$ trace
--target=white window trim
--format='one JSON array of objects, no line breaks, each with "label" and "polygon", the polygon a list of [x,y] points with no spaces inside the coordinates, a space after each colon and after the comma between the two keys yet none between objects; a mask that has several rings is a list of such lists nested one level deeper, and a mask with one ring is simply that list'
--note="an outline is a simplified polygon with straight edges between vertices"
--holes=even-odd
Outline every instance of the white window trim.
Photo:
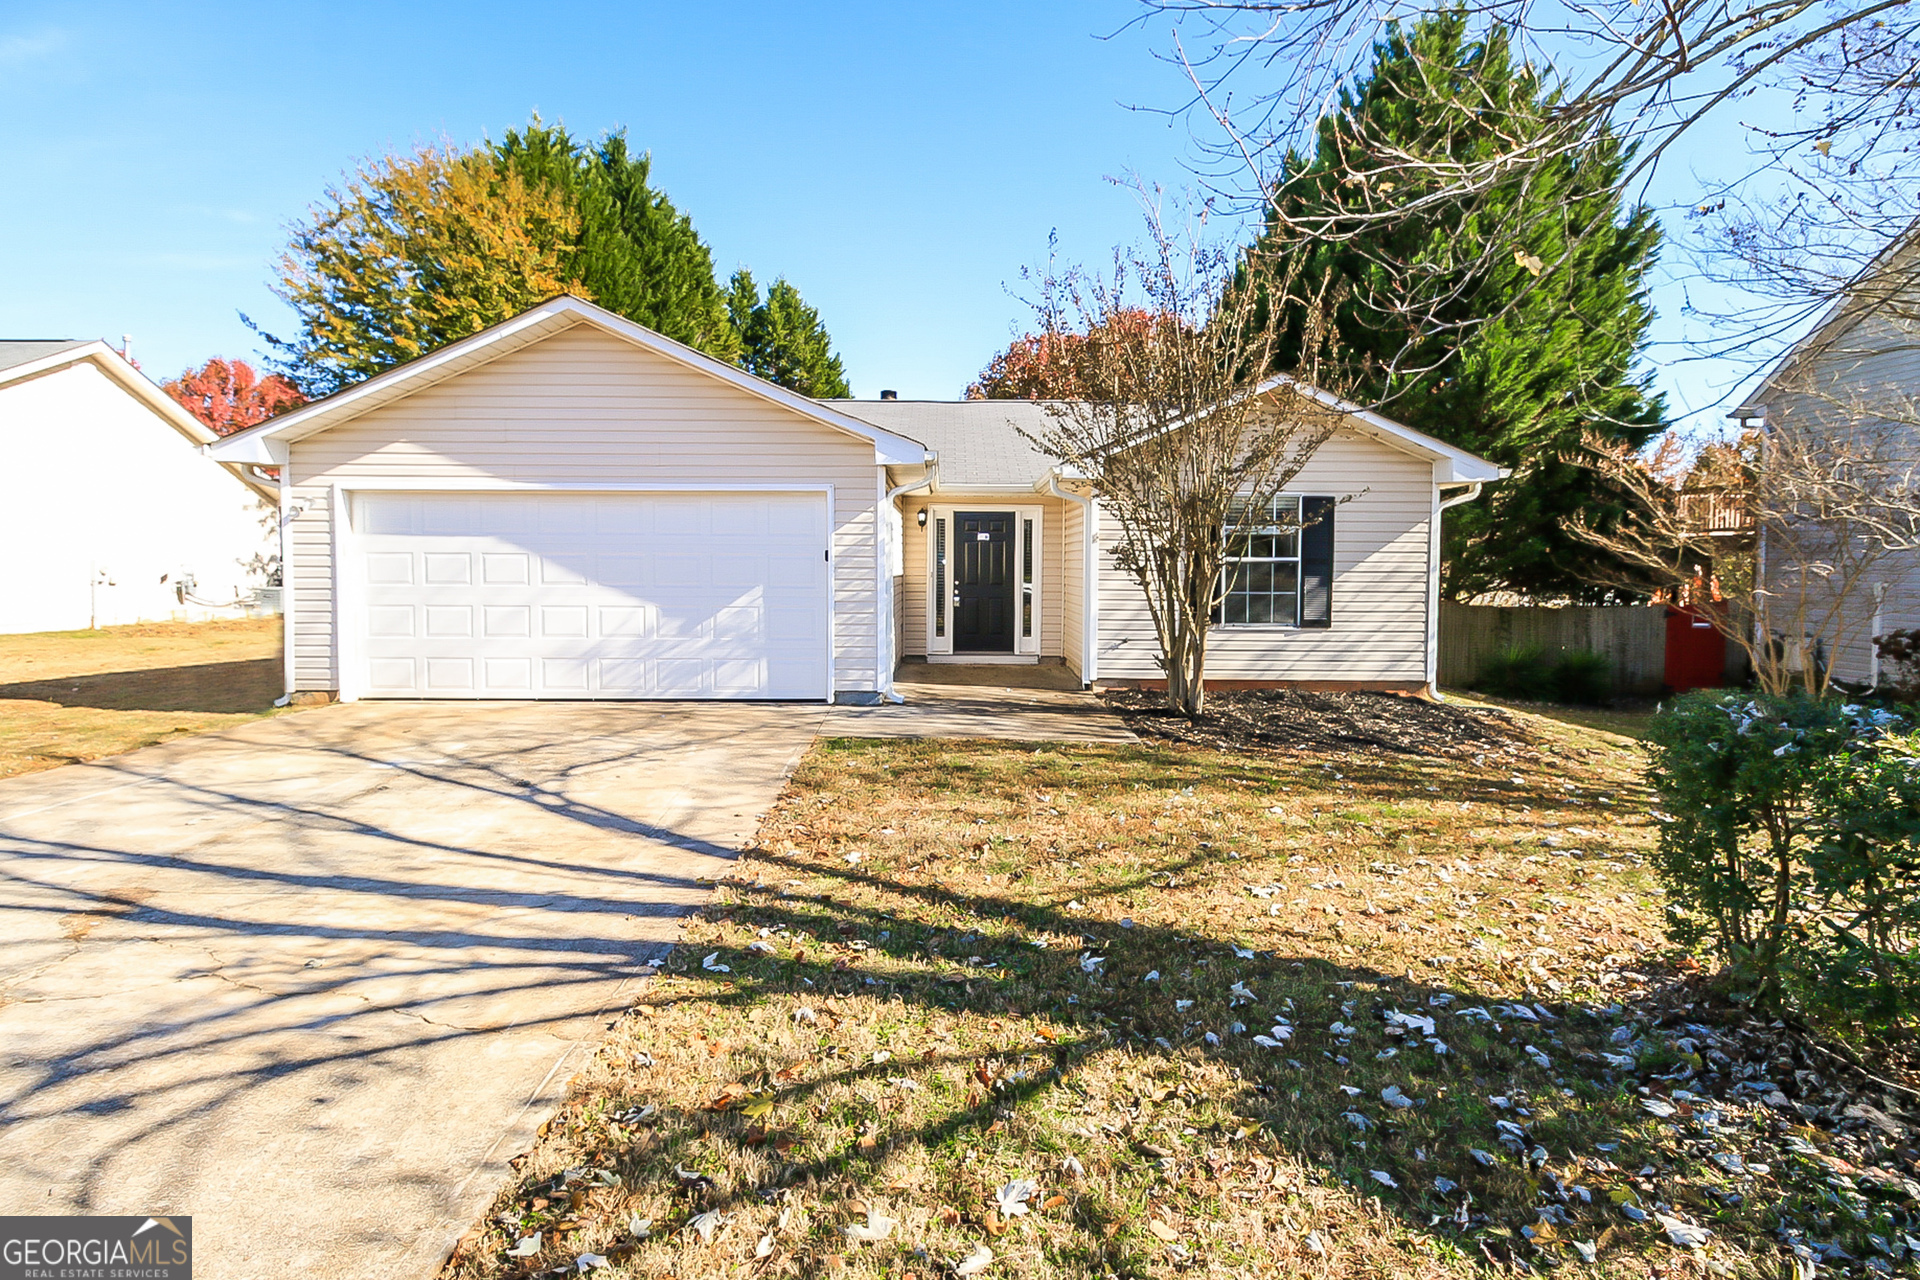
[{"label": "white window trim", "polygon": [[[1304,549],[1301,543],[1302,531],[1295,527],[1295,555],[1292,560],[1296,570],[1294,598],[1295,604],[1294,621],[1257,623],[1253,622],[1210,622],[1210,631],[1245,631],[1268,632],[1281,631],[1296,632],[1304,629],[1299,622],[1302,584],[1304,569],[1302,553]],[[1273,495],[1275,500],[1292,499],[1300,504],[1307,498],[1327,496],[1322,494],[1283,492]],[[1223,561],[1223,574],[1227,564]]]},{"label": "white window trim", "polygon": [[[930,504],[928,516],[923,594],[926,602],[925,651],[927,655],[951,655],[954,651],[950,607],[946,636],[936,636],[936,611],[941,605],[935,598],[938,537],[937,521],[948,521],[949,558],[953,550],[952,520],[955,512],[1008,512],[1014,516],[1015,616],[1014,654],[1018,656],[1040,656],[1044,629],[1044,549],[1046,545],[1045,512],[1043,505],[989,501]],[[1025,520],[1033,521],[1032,636],[1021,636],[1019,623],[1022,585],[1019,575],[1025,556]],[[947,575],[949,598],[953,587],[951,569]]]}]

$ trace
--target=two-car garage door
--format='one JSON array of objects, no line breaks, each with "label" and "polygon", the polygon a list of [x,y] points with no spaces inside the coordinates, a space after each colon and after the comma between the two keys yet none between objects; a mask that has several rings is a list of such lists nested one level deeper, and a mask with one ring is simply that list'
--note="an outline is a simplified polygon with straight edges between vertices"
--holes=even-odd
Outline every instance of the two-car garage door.
[{"label": "two-car garage door", "polygon": [[350,562],[361,578],[341,613],[352,634],[342,660],[359,669],[361,694],[371,697],[824,699],[829,696],[827,518],[823,493],[362,493],[353,497]]}]

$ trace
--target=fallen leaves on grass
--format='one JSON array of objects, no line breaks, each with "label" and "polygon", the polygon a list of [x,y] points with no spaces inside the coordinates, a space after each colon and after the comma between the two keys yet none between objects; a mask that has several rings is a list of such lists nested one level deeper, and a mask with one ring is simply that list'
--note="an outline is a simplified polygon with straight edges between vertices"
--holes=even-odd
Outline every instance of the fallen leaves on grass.
[{"label": "fallen leaves on grass", "polygon": [[[1671,981],[1658,930],[1662,905],[1640,865],[1650,824],[1616,755],[1557,749],[1560,777],[1488,747],[1483,763],[1344,757],[1281,762],[1196,749],[840,743],[819,747],[633,1014],[618,1025],[485,1223],[487,1245],[456,1256],[447,1278],[516,1277],[507,1244],[538,1230],[563,1259],[589,1250],[639,1274],[708,1274],[748,1258],[765,1274],[936,1275],[979,1261],[1014,1280],[1095,1280],[1108,1274],[1286,1274],[1319,1257],[1357,1274],[1468,1275],[1484,1262],[1541,1269],[1588,1259],[1643,1275],[1676,1259],[1746,1273],[1805,1255],[1826,1270],[1906,1261],[1916,1205],[1909,1117],[1790,1037]],[[1665,1220],[1706,1232],[1702,1244],[1681,1246]]]}]

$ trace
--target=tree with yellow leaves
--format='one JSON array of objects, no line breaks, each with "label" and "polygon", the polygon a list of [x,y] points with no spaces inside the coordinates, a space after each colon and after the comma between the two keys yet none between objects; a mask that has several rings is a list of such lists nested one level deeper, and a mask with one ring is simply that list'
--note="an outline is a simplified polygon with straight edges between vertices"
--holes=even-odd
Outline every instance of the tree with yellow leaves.
[{"label": "tree with yellow leaves", "polygon": [[298,224],[278,267],[275,289],[301,322],[298,338],[269,338],[287,372],[310,395],[321,396],[499,322],[557,293],[585,291],[572,269],[580,215],[562,190],[530,184],[485,153],[426,147],[407,157],[388,157],[362,165],[344,185],[329,190],[308,221]]}]

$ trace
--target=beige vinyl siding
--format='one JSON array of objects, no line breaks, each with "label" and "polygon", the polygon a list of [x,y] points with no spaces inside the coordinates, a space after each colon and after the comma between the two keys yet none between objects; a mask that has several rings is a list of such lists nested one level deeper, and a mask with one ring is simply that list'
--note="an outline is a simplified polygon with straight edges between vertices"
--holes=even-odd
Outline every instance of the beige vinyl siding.
[{"label": "beige vinyl siding", "polygon": [[[1764,405],[1768,430],[1808,435],[1815,440],[1846,439],[1855,433],[1883,449],[1888,457],[1910,460],[1920,453],[1920,430],[1913,425],[1920,409],[1920,324],[1892,316],[1869,316],[1824,345],[1802,354],[1779,376]],[[1868,683],[1873,677],[1873,585],[1887,584],[1880,606],[1880,633],[1920,626],[1920,552],[1890,553],[1868,572],[1841,609],[1815,587],[1806,614],[1807,625],[1826,632],[1833,676],[1849,683]],[[1767,577],[1776,602],[1776,628],[1794,622],[1798,587],[1786,561],[1786,548],[1769,548]]]},{"label": "beige vinyl siding", "polygon": [[846,435],[583,323],[292,445],[292,498],[311,504],[297,522],[295,684],[301,689],[339,688],[331,625],[332,579],[325,508],[329,486],[365,480],[446,482],[498,480],[532,483],[724,486],[832,486],[834,688],[841,692],[879,689],[876,461],[872,442]]},{"label": "beige vinyl siding", "polygon": [[1067,665],[1083,679],[1085,578],[1084,506],[1073,502],[1063,502],[1061,525],[1062,563],[1061,585],[1062,649]]},{"label": "beige vinyl siding", "polygon": [[979,511],[1005,511],[1020,507],[1041,507],[1036,550],[1040,581],[1036,599],[1039,605],[1040,657],[1059,657],[1063,651],[1063,508],[1071,505],[1050,496],[1037,494],[976,496],[941,494],[931,499],[918,493],[901,499],[904,577],[900,589],[899,613],[902,623],[897,650],[904,656],[924,657],[927,651],[928,561],[928,530],[918,525],[917,512],[935,505],[952,510]]},{"label": "beige vinyl siding", "polygon": [[339,688],[334,639],[331,491],[325,486],[295,486],[291,493],[294,515],[287,525],[284,547],[287,566],[283,581],[292,587],[283,605],[292,660],[293,690],[331,690]]},{"label": "beige vinyl siding", "polygon": [[[1324,444],[1286,491],[1299,495],[1359,496],[1336,508],[1332,627],[1303,629],[1279,626],[1217,627],[1210,637],[1206,675],[1221,680],[1344,681],[1397,684],[1425,682],[1428,599],[1428,531],[1433,499],[1432,464],[1365,436],[1344,433]],[[1113,565],[1116,524],[1110,514],[1100,522],[1098,679],[1105,680],[1160,680],[1165,674],[1154,661],[1159,649],[1145,598],[1136,583]]]}]

